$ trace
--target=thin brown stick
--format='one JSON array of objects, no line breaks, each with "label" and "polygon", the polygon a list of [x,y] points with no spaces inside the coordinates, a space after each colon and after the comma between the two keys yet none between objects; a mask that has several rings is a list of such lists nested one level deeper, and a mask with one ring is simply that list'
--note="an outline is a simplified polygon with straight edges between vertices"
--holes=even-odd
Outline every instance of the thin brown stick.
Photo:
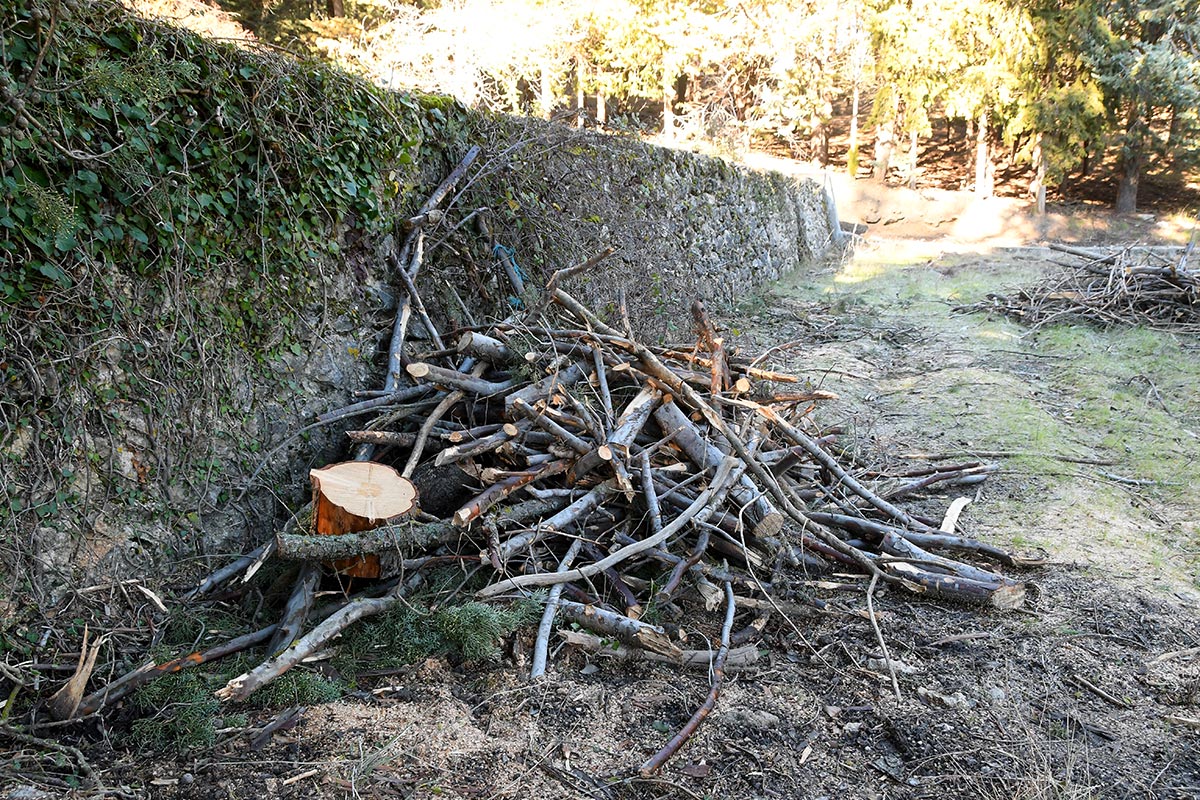
[{"label": "thin brown stick", "polygon": [[529,483],[563,472],[569,467],[570,462],[564,458],[539,465],[533,469],[510,476],[490,486],[482,493],[456,511],[453,516],[453,521],[456,526],[464,528],[494,505]]},{"label": "thin brown stick", "polygon": [[736,602],[731,583],[725,582],[725,589],[727,608],[721,635],[721,644],[713,663],[713,675],[710,690],[704,702],[675,736],[660,750],[639,768],[639,773],[643,776],[649,776],[659,771],[692,736],[714,708],[719,697],[724,678],[724,670],[730,649],[730,640],[736,609]]},{"label": "thin brown stick", "polygon": [[719,337],[709,317],[703,303],[699,298],[693,302],[691,310],[696,329],[700,342],[711,355],[710,369],[711,373],[710,392],[714,395],[718,395],[730,387],[733,383],[726,357],[723,339]]},{"label": "thin brown stick", "polygon": [[573,266],[557,270],[552,274],[545,287],[542,300],[538,302],[532,310],[535,315],[541,312],[552,297],[554,291],[562,281],[570,277],[593,268],[615,252],[614,248],[608,247],[584,261]]},{"label": "thin brown stick", "polygon": [[84,698],[75,712],[77,717],[87,716],[115,703],[143,685],[163,675],[171,674],[219,659],[224,656],[242,651],[270,638],[278,627],[276,623],[262,629],[233,639],[202,652],[197,652],[156,665],[151,663],[130,672]]}]

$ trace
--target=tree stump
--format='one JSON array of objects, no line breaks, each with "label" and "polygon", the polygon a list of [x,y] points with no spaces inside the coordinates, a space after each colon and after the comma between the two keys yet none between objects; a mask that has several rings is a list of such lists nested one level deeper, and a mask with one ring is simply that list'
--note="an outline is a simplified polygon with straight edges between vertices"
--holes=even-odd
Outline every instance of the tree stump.
[{"label": "tree stump", "polygon": [[[373,529],[384,523],[414,512],[417,508],[417,491],[415,485],[389,466],[369,461],[349,461],[311,470],[310,475],[313,490],[314,532],[321,535],[336,535],[361,532]],[[380,576],[380,562],[377,554],[333,561],[330,565],[341,574],[349,577],[376,578]]]}]

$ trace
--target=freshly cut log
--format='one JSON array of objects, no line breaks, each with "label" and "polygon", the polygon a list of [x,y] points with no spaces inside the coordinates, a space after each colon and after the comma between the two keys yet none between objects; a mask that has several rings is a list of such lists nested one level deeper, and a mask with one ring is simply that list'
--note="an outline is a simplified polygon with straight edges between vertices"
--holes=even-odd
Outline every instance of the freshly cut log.
[{"label": "freshly cut log", "polygon": [[[723,339],[717,335],[716,331],[709,318],[703,303],[700,299],[695,299],[691,309],[699,341],[712,355],[710,367],[711,371],[710,394],[717,395],[734,384],[726,358]],[[750,387],[747,380],[744,389],[739,388],[740,392],[748,391]]]},{"label": "freshly cut log", "polygon": [[426,381],[455,389],[463,390],[481,396],[501,394],[511,389],[516,385],[514,381],[510,380],[496,382],[484,380],[473,374],[467,374],[425,363],[410,363],[405,370],[414,379]]},{"label": "freshly cut log", "polygon": [[465,332],[457,342],[456,348],[459,353],[482,357],[497,365],[501,365],[518,358],[504,342],[477,332]]},{"label": "freshly cut log", "polygon": [[[417,490],[412,481],[401,476],[395,469],[382,464],[366,461],[350,461],[310,471],[313,492],[314,514],[314,533],[321,535],[336,535],[368,531],[387,521],[408,515],[417,509]],[[378,556],[370,556],[334,561],[332,567],[347,577],[376,578],[381,574]]]},{"label": "freshly cut log", "polygon": [[519,399],[533,406],[539,398],[548,396],[554,392],[574,384],[586,376],[587,366],[581,362],[573,364],[538,381],[509,394],[505,398],[505,410],[510,410]]},{"label": "freshly cut log", "polygon": [[[654,410],[654,415],[664,433],[674,437],[673,441],[696,466],[704,470],[711,470],[725,458],[725,454],[703,436],[697,427],[679,407],[677,403],[671,402],[663,404]],[[759,491],[748,477],[743,476],[738,485],[732,488],[730,494],[753,524],[753,531],[756,536],[772,537],[780,534],[785,520],[784,515],[775,508],[765,494]]]}]

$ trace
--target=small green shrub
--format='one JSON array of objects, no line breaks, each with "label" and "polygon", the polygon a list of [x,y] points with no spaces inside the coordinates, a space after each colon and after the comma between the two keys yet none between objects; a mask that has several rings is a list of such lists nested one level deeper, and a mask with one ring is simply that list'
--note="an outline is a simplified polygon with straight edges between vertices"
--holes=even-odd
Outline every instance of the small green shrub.
[{"label": "small green shrub", "polygon": [[434,614],[433,626],[450,651],[468,661],[482,660],[496,656],[498,641],[511,633],[525,621],[525,616],[518,607],[498,607],[475,601],[442,609]]},{"label": "small green shrub", "polygon": [[370,668],[385,669],[408,665],[429,657],[445,655],[468,661],[486,660],[496,655],[499,641],[534,618],[538,606],[534,603],[520,603],[505,607],[473,601],[448,607],[425,613],[406,604],[377,618],[360,623],[344,633],[340,651],[333,664],[345,674],[352,674],[369,664]]},{"label": "small green shrub", "polygon": [[134,721],[132,725],[132,739],[137,749],[183,753],[212,745],[216,740],[215,724],[220,708],[219,702],[199,674],[194,672],[182,672],[155,680],[135,692],[132,698],[132,705],[136,711],[150,715]]},{"label": "small green shrub", "polygon": [[253,694],[247,702],[252,706],[264,708],[277,708],[295,705],[316,705],[337,700],[344,694],[346,687],[342,682],[330,679],[318,673],[297,668],[290,671]]}]

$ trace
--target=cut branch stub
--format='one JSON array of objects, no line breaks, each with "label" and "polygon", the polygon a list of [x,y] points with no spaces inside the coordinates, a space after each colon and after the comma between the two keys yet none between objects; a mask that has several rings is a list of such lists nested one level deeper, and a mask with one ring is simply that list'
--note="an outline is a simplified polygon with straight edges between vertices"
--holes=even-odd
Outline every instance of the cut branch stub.
[{"label": "cut branch stub", "polygon": [[[373,462],[350,461],[312,470],[310,474],[313,490],[315,534],[336,535],[361,532],[373,529],[386,521],[410,514],[417,509],[417,491],[414,484],[391,467]],[[380,575],[380,563],[376,555],[333,561],[332,567],[348,577],[375,578]]]}]

